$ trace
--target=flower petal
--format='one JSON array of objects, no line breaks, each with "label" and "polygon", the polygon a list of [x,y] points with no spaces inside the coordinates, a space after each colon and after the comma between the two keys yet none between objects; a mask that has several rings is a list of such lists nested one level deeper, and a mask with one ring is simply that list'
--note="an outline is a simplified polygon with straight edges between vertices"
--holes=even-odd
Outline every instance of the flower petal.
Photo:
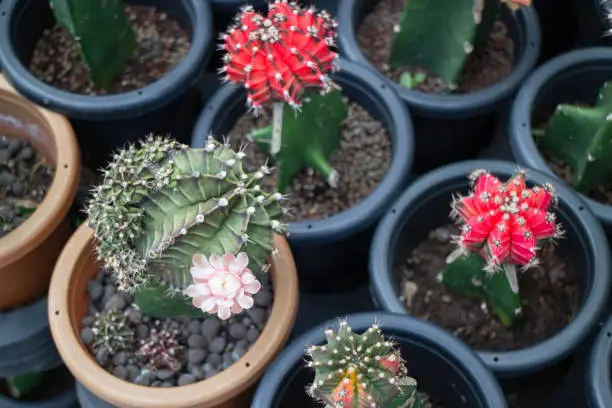
[{"label": "flower petal", "polygon": [[243,311],[243,307],[236,301],[234,301],[232,306],[231,309],[231,310],[234,315],[236,315],[242,312]]},{"label": "flower petal", "polygon": [[210,278],[209,284],[211,291],[212,294],[216,296],[223,296],[225,295],[225,291],[224,282],[222,278],[219,274],[215,275],[211,280]]},{"label": "flower petal", "polygon": [[192,262],[193,266],[201,268],[210,268],[211,266],[206,256],[202,254],[194,254],[192,258]]},{"label": "flower petal", "polygon": [[251,294],[255,294],[258,293],[261,289],[261,284],[259,281],[255,280],[254,282],[247,284],[243,285],[244,291]]},{"label": "flower petal", "polygon": [[215,269],[209,266],[207,267],[192,266],[190,269],[190,272],[192,276],[195,280],[204,281],[208,280],[216,271]]},{"label": "flower petal", "polygon": [[245,309],[249,309],[253,306],[254,302],[253,298],[243,293],[237,297],[236,300],[239,303],[241,307]]},{"label": "flower petal", "polygon": [[222,256],[221,260],[223,265],[223,269],[227,271],[231,270],[230,269],[230,266],[234,264],[235,260],[236,259],[234,254],[232,253],[226,253]]},{"label": "flower petal", "polygon": [[217,255],[211,255],[209,258],[209,262],[212,267],[218,270],[223,270],[225,269],[222,261],[222,258]]},{"label": "flower petal", "polygon": [[222,320],[226,320],[230,318],[231,316],[231,308],[226,306],[222,306],[220,307],[219,307],[217,315]]},{"label": "flower petal", "polygon": [[231,296],[231,297],[235,296],[235,294],[242,286],[242,285],[239,279],[232,275],[227,274],[225,282],[225,290],[226,296]]},{"label": "flower petal", "polygon": [[247,268],[249,260],[248,255],[244,252],[240,252],[237,256],[233,265],[231,266],[230,271],[234,273],[239,274],[244,273]]}]

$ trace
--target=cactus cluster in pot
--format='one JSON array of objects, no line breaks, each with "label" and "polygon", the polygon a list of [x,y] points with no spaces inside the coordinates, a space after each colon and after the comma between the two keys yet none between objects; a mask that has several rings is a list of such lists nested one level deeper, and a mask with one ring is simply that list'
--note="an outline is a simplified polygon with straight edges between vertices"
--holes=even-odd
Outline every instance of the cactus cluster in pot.
[{"label": "cactus cluster in pot", "polygon": [[260,290],[260,277],[267,272],[274,253],[273,234],[286,232],[285,226],[280,220],[283,214],[281,194],[263,192],[259,185],[271,170],[265,165],[250,174],[242,169],[242,160],[246,154],[244,150],[232,150],[228,143],[218,142],[211,135],[203,149],[193,149],[169,139],[150,136],[138,146],[132,145],[118,152],[105,170],[103,183],[95,187],[87,210],[89,226],[93,229],[98,258],[111,273],[119,290],[134,294],[135,303],[142,313],[156,317],[217,315],[222,320],[253,306],[252,295]]},{"label": "cactus cluster in pot", "polygon": [[341,320],[338,331],[328,329],[325,333],[327,343],[320,346],[309,346],[305,353],[310,357],[306,365],[315,371],[314,381],[307,389],[307,393],[315,400],[324,404],[326,408],[417,408],[421,406],[421,401],[417,391],[417,383],[415,379],[408,376],[408,372],[400,353],[393,342],[384,337],[379,327],[375,324],[361,334],[354,333],[346,320]]},{"label": "cactus cluster in pot", "polygon": [[539,148],[561,160],[571,168],[571,180],[573,188],[582,193],[588,193],[600,185],[608,184],[612,178],[612,80],[603,84],[592,107],[566,104],[559,104],[545,129],[534,129],[533,136]]},{"label": "cactus cluster in pot", "polygon": [[[394,28],[395,35],[388,61],[389,66],[396,68],[418,67],[423,68],[439,77],[449,90],[453,90],[470,55],[476,48],[485,44],[489,37],[495,21],[499,19],[502,6],[506,6],[513,12],[530,4],[531,0],[480,0],[464,1],[442,0],[407,0],[398,24]],[[405,72],[399,83],[412,87],[413,79]]]},{"label": "cactus cluster in pot", "polygon": [[258,13],[250,6],[244,6],[236,17],[234,23],[221,36],[224,65],[220,70],[223,80],[244,86],[247,93],[247,107],[257,115],[264,107],[272,105],[272,122],[269,126],[253,131],[248,138],[271,157],[277,169],[277,189],[283,193],[296,175],[306,167],[310,167],[326,179],[332,187],[337,186],[339,175],[329,162],[329,158],[339,147],[342,122],[348,114],[348,107],[344,101],[339,87],[327,74],[338,70],[338,55],[335,51],[337,24],[327,11],[317,11],[314,7],[302,8],[297,3],[284,0],[276,0],[268,5],[268,12],[265,16]]},{"label": "cactus cluster in pot", "polygon": [[553,210],[557,203],[554,187],[550,184],[528,188],[525,179],[525,172],[519,169],[509,180],[503,182],[485,170],[475,170],[469,177],[472,189],[467,196],[458,195],[453,199],[451,216],[457,221],[460,232],[455,238],[457,249],[448,256],[446,269],[438,277],[444,285],[467,295],[476,297],[487,301],[504,326],[512,326],[521,310],[521,303],[517,267],[523,272],[538,264],[537,252],[543,245],[563,235],[563,231]]}]

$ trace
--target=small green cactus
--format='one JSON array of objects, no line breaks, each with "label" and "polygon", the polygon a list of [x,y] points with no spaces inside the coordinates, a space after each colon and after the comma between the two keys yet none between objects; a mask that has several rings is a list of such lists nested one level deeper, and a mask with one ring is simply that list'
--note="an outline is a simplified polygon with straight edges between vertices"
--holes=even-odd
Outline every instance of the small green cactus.
[{"label": "small green cactus", "polygon": [[[250,270],[257,273],[269,269],[269,257],[274,253],[273,234],[286,232],[286,226],[280,221],[283,211],[279,202],[284,198],[280,193],[270,194],[261,190],[260,183],[270,171],[264,164],[257,172],[247,173],[242,169],[242,160],[246,154],[243,149],[234,152],[227,142],[220,143],[210,135],[203,149],[191,149],[172,140],[150,136],[137,147],[130,146],[116,154],[104,173],[104,182],[94,189],[88,209],[89,225],[94,231],[98,257],[113,274],[119,290],[135,293],[135,302],[143,313],[159,317],[179,315],[201,315],[200,309],[215,312],[218,305],[231,307],[235,314],[238,307],[232,303],[234,299],[247,309],[252,299],[244,299],[245,290],[255,293],[260,287]],[[196,274],[203,285],[208,277],[215,296],[210,295],[210,287],[199,291],[194,286]],[[231,279],[232,286],[220,288],[213,286]],[[222,288],[225,295],[216,298]],[[188,297],[195,298],[192,306]]]},{"label": "small green cactus", "polygon": [[558,106],[552,118],[544,131],[534,131],[534,138],[540,148],[565,162],[572,170],[572,187],[580,192],[587,193],[599,185],[609,183],[612,176],[612,80],[603,85],[593,107],[576,106],[563,104]]},{"label": "small green cactus", "polygon": [[125,14],[122,0],[51,0],[50,5],[59,24],[64,27],[77,44],[79,52],[89,70],[89,77],[95,85],[103,89],[108,88],[116,77],[122,72],[126,63],[133,53],[136,46],[136,36]]},{"label": "small green cactus", "polygon": [[306,351],[310,358],[306,366],[313,368],[315,372],[314,382],[307,388],[307,393],[316,400],[331,408],[367,408],[374,407],[397,408],[417,408],[421,406],[416,380],[407,376],[407,371],[399,351],[395,349],[393,343],[385,339],[378,326],[374,325],[360,335],[354,333],[347,322],[342,320],[337,333],[330,329],[325,332],[327,344],[320,346],[309,346]]},{"label": "small green cactus", "polygon": [[103,312],[95,314],[92,330],[94,337],[92,345],[94,352],[102,348],[106,348],[111,356],[127,348],[133,340],[134,336],[134,332],[128,328],[127,319],[125,314],[112,310],[108,310]]},{"label": "small green cactus", "polygon": [[486,42],[501,9],[501,4],[505,3],[513,11],[522,6],[528,6],[531,0],[474,0],[470,1],[444,0],[408,0],[405,4],[403,13],[398,24],[394,29],[396,33],[388,61],[389,65],[397,68],[412,67],[421,67],[427,69],[439,77],[449,89],[455,89],[457,81],[469,56],[476,47]]}]

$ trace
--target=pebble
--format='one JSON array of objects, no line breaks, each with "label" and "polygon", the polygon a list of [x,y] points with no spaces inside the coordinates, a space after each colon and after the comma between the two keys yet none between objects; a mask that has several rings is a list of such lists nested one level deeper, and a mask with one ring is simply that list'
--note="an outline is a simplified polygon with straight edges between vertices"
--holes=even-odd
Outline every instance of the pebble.
[{"label": "pebble", "polygon": [[211,353],[222,353],[225,349],[227,343],[225,337],[221,337],[217,336],[219,337],[214,338],[212,342],[209,344],[208,349]]},{"label": "pebble", "polygon": [[141,324],[136,327],[136,336],[138,340],[142,340],[146,339],[149,335],[149,328],[146,324]]},{"label": "pebble", "polygon": [[211,353],[213,354],[209,354],[206,360],[206,363],[213,366],[220,364],[223,360],[221,355],[217,353]]},{"label": "pebble", "polygon": [[207,354],[206,350],[200,349],[189,349],[187,354],[188,356],[188,362],[194,364],[202,363],[206,358]]},{"label": "pebble", "polygon": [[266,307],[270,305],[272,302],[273,296],[271,291],[266,289],[263,289],[256,293],[253,297],[255,305],[262,307]]},{"label": "pebble", "polygon": [[92,316],[86,316],[82,321],[82,325],[85,327],[91,327],[93,324],[95,320],[96,319]]},{"label": "pebble", "polygon": [[97,281],[90,281],[88,284],[88,292],[91,299],[94,302],[98,301],[102,296],[104,290],[101,284]]},{"label": "pebble", "polygon": [[202,366],[197,365],[190,368],[190,372],[196,379],[201,380],[201,379],[205,378],[205,372],[202,367]]},{"label": "pebble", "polygon": [[140,324],[142,320],[142,316],[140,312],[139,311],[134,309],[130,309],[127,313],[127,318],[130,323],[135,324]]},{"label": "pebble", "polygon": [[171,383],[173,382],[163,382],[160,386],[160,388],[169,388],[174,386],[175,385]]},{"label": "pebble", "polygon": [[202,335],[200,334],[193,334],[188,337],[188,345],[190,348],[201,349],[205,347],[208,343],[207,339]]},{"label": "pebble", "polygon": [[11,189],[12,193],[16,196],[20,196],[23,194],[24,194],[25,189],[23,183],[19,181],[16,181],[12,184]]},{"label": "pebble", "polygon": [[236,340],[240,340],[246,337],[247,332],[247,328],[243,325],[239,323],[232,323],[229,327],[229,333],[232,338]]},{"label": "pebble", "polygon": [[193,320],[188,323],[187,328],[190,334],[202,334],[202,323],[197,320]]},{"label": "pebble", "polygon": [[124,310],[127,305],[126,302],[125,298],[119,294],[114,294],[106,301],[104,306],[104,310],[114,310],[120,312]]},{"label": "pebble", "polygon": [[15,176],[10,173],[5,171],[0,173],[0,187],[9,187],[15,180]]},{"label": "pebble", "polygon": [[253,343],[258,339],[260,334],[259,330],[255,327],[250,327],[252,328],[249,328],[246,335],[246,339],[250,342]]},{"label": "pebble", "polygon": [[146,370],[142,370],[134,382],[136,384],[140,385],[147,386],[151,384],[152,377],[152,373],[150,371]]},{"label": "pebble", "polygon": [[126,367],[122,366],[116,366],[113,370],[113,375],[114,375],[119,378],[125,380],[128,378],[128,372]]},{"label": "pebble", "polygon": [[177,382],[178,386],[183,386],[195,383],[196,379],[193,374],[181,374],[179,377]]},{"label": "pebble", "polygon": [[118,365],[124,365],[127,363],[128,357],[127,359],[127,354],[124,352],[118,352],[113,358],[113,364]]},{"label": "pebble", "polygon": [[266,317],[266,311],[262,309],[254,307],[253,308],[246,310],[248,315],[256,325],[261,326],[265,323]]},{"label": "pebble", "polygon": [[108,361],[110,357],[110,353],[108,349],[105,347],[101,347],[97,349],[95,357],[99,365],[104,366]]},{"label": "pebble", "polygon": [[207,338],[210,343],[214,337],[215,338],[220,330],[221,324],[218,319],[208,318],[202,322],[201,329],[201,333]]},{"label": "pebble", "polygon": [[91,328],[85,328],[81,330],[81,339],[83,343],[88,345],[93,343],[94,338],[94,334]]},{"label": "pebble", "polygon": [[172,378],[175,374],[172,370],[168,369],[159,369],[161,370],[157,370],[155,374],[157,378],[163,381]]}]

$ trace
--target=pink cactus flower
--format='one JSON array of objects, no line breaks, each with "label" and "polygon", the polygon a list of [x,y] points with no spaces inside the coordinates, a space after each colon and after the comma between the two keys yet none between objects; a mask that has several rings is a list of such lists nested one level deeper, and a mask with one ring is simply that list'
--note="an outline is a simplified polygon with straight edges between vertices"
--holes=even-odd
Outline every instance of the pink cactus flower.
[{"label": "pink cactus flower", "polygon": [[484,170],[479,170],[470,175],[474,188],[468,196],[456,198],[452,205],[452,214],[457,220],[463,232],[456,238],[459,248],[457,253],[464,253],[469,250],[480,253],[488,263],[487,270],[493,272],[499,269],[501,265],[518,265],[526,268],[538,264],[536,255],[539,241],[560,236],[562,232],[554,214],[548,210],[556,201],[553,185],[548,184],[530,189],[526,186],[524,171],[520,171],[505,183]]},{"label": "pink cactus flower", "polygon": [[248,267],[249,260],[247,253],[241,252],[236,256],[231,253],[227,253],[222,256],[213,255],[208,258],[201,254],[195,254],[192,261],[193,265],[190,270],[194,283],[185,289],[184,294],[193,298],[193,305],[206,313],[217,314],[220,319],[225,320],[253,306],[254,302],[252,295],[257,293],[261,288],[261,284]]}]

